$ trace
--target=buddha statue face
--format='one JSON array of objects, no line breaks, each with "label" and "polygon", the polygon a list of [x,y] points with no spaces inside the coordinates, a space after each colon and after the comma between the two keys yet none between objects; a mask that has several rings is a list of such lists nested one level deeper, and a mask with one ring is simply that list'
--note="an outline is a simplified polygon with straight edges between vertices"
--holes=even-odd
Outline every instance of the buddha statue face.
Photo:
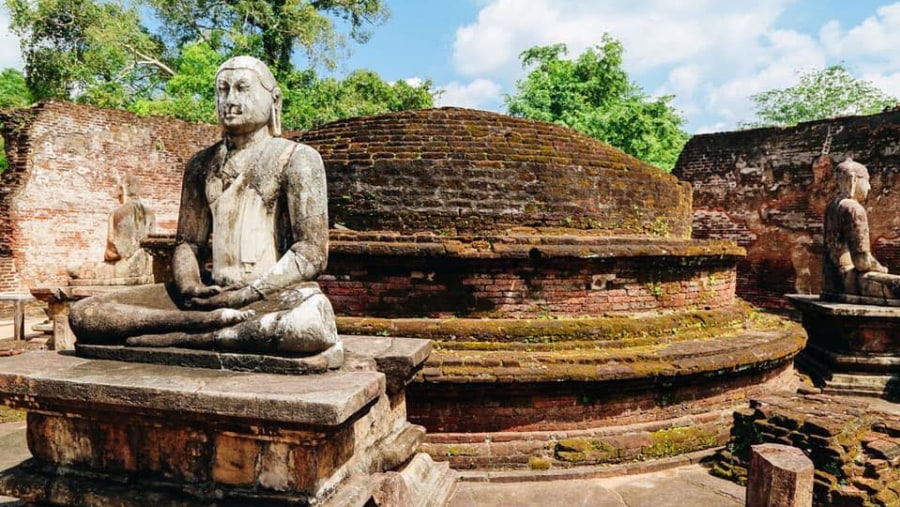
[{"label": "buddha statue face", "polygon": [[837,179],[842,192],[851,198],[859,202],[865,201],[870,190],[869,174],[865,166],[848,158],[836,167]]},{"label": "buddha statue face", "polygon": [[217,108],[219,122],[228,133],[240,134],[253,132],[265,126],[270,122],[273,105],[272,93],[263,87],[258,75],[255,71],[247,68],[235,68],[233,69],[224,69],[218,74],[216,82]]},{"label": "buddha statue face", "polygon": [[219,67],[216,77],[216,99],[218,119],[226,134],[238,135],[252,133],[267,125],[269,134],[276,137],[281,136],[281,111],[282,101],[281,92],[272,73],[264,63],[256,58],[248,56],[237,56],[226,61]]},{"label": "buddha statue face", "polygon": [[856,200],[860,202],[865,201],[869,192],[870,188],[869,176],[866,170],[864,170],[859,174],[854,177],[853,187],[851,195]]}]

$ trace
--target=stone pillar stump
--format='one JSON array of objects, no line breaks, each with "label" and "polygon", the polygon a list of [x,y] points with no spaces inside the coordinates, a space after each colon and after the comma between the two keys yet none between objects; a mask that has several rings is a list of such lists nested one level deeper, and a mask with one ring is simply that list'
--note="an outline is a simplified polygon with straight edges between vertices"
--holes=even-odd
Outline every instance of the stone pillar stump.
[{"label": "stone pillar stump", "polygon": [[752,447],[746,498],[746,507],[812,507],[814,467],[812,462],[799,448],[776,444],[761,444]]}]

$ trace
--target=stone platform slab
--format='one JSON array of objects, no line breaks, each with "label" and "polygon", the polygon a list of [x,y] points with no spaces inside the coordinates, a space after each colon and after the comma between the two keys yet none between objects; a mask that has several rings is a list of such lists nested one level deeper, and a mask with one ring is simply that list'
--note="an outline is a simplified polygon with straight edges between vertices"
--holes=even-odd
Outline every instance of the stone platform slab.
[{"label": "stone platform slab", "polygon": [[824,301],[815,295],[790,294],[786,296],[803,315],[803,325],[809,336],[809,341],[833,352],[841,353],[879,354],[896,357],[900,350],[900,308],[894,307]]},{"label": "stone platform slab", "polygon": [[27,410],[45,408],[45,400],[51,399],[62,405],[90,404],[95,407],[120,412],[140,411],[203,418],[213,417],[238,420],[259,419],[295,425],[320,426],[336,426],[343,423],[376,398],[385,388],[385,375],[375,371],[351,372],[339,371],[322,375],[298,377],[279,375],[85,359],[69,354],[53,352],[35,352],[0,361],[0,397],[15,407]]},{"label": "stone platform slab", "polygon": [[69,352],[36,352],[0,360],[0,402],[27,411],[28,448],[34,458],[0,475],[0,493],[34,502],[95,507],[110,505],[216,505],[334,505],[362,507],[375,495],[402,492],[405,498],[430,499],[438,492],[446,499],[455,476],[445,464],[435,464],[426,456],[413,458],[424,437],[424,428],[407,423],[404,386],[431,351],[428,340],[353,337],[344,369],[316,375],[290,375],[81,358]]}]

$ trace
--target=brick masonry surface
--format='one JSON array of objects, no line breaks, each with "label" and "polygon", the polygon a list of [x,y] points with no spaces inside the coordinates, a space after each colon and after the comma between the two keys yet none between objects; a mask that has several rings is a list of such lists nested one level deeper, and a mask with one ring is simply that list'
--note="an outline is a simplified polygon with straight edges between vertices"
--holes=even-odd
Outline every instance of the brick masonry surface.
[{"label": "brick masonry surface", "polygon": [[143,200],[156,214],[157,232],[174,233],[183,167],[192,154],[218,137],[218,127],[183,122],[163,117],[142,118],[126,112],[50,100],[30,108],[2,112],[0,116],[9,164],[8,168],[0,177],[0,291],[11,291],[66,282],[66,267],[88,261],[102,261],[106,242],[108,214],[118,206],[116,185],[128,172],[135,175],[143,182]]},{"label": "brick masonry surface", "polygon": [[836,191],[832,168],[848,156],[866,165],[870,171],[872,188],[867,203],[871,239],[875,255],[895,273],[900,269],[900,194],[897,190],[900,176],[900,110],[875,115],[850,117],[805,123],[789,128],[769,128],[699,135],[692,138],[682,153],[672,174],[694,185],[693,237],[732,240],[747,248],[748,256],[738,264],[737,294],[754,303],[772,307],[784,306],[783,293],[818,293],[821,285],[822,226],[824,208]]},{"label": "brick masonry surface", "polygon": [[327,165],[331,220],[354,230],[432,231],[453,234],[499,233],[520,227],[569,228],[592,234],[642,234],[678,238],[690,237],[691,192],[689,186],[655,168],[608,145],[564,127],[487,112],[454,108],[442,108],[394,113],[338,121],[294,137],[314,147],[321,153]]},{"label": "brick masonry surface", "polygon": [[383,317],[438,317],[455,316],[537,318],[555,315],[594,315],[691,308],[719,308],[733,303],[735,282],[734,259],[647,257],[604,259],[561,258],[536,261],[528,259],[495,259],[485,260],[347,255],[332,255],[327,275],[319,280],[334,305],[337,313],[343,315]]}]

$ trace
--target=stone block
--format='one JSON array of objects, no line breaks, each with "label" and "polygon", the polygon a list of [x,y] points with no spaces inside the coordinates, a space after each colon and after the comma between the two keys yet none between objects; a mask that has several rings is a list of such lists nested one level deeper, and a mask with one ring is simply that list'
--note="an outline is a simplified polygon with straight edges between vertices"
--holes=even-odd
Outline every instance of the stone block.
[{"label": "stone block", "polygon": [[233,486],[248,487],[254,484],[260,451],[260,445],[258,441],[244,438],[234,437],[226,435],[218,435],[215,444],[215,456],[213,466],[213,477],[217,482]]},{"label": "stone block", "polygon": [[812,507],[812,500],[814,467],[812,462],[800,449],[776,444],[761,444],[752,447],[746,501],[746,507]]}]

